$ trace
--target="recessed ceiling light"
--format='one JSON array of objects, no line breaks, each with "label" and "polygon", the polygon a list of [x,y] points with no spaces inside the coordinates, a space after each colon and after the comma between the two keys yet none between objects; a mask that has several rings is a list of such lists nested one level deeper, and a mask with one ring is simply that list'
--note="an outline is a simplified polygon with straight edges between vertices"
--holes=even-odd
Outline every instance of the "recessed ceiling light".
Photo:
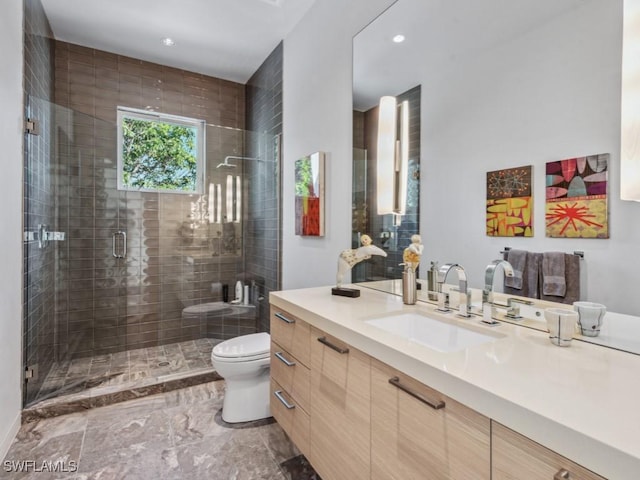
[{"label": "recessed ceiling light", "polygon": [[162,39],[162,43],[166,46],[172,46],[175,44],[174,40],[169,37],[167,37]]},{"label": "recessed ceiling light", "polygon": [[398,43],[400,43],[404,41],[405,40],[405,36],[401,34],[400,34],[393,36],[393,42]]}]

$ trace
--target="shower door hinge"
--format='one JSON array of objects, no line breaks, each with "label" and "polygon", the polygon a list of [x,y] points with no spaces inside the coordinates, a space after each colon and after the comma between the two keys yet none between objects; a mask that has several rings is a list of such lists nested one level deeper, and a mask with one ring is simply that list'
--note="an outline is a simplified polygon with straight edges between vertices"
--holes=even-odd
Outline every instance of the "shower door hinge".
[{"label": "shower door hinge", "polygon": [[25,133],[33,135],[38,135],[40,134],[39,123],[37,120],[28,118],[25,121]]},{"label": "shower door hinge", "polygon": [[32,380],[36,380],[38,377],[37,370],[38,372],[37,365],[33,365],[35,366],[27,367],[25,368],[24,377],[26,381]]},{"label": "shower door hinge", "polygon": [[57,232],[48,230],[48,225],[39,224],[36,231],[23,231],[23,242],[29,242],[38,241],[38,247],[42,249],[43,248],[47,247],[48,243],[52,241],[64,241],[66,237],[65,232]]}]

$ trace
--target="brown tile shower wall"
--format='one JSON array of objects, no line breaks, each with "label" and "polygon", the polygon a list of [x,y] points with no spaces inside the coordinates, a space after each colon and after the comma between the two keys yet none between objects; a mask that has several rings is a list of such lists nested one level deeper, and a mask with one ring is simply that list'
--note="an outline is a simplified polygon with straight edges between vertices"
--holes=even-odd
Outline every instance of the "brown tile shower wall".
[{"label": "brown tile shower wall", "polygon": [[[34,232],[40,224],[55,228],[55,211],[54,207],[55,187],[52,162],[52,109],[50,103],[53,98],[53,51],[51,41],[51,30],[39,0],[24,0],[24,80],[26,115],[38,121],[40,133],[36,136],[30,135],[25,138],[24,187],[24,230]],[[23,342],[26,366],[37,368],[37,376],[30,380],[23,392],[23,403],[32,402],[55,359],[54,342],[56,333],[54,322],[55,293],[54,289],[56,245],[50,245],[46,248],[40,248],[37,241],[24,242],[24,264],[23,307],[24,317]]]},{"label": "brown tile shower wall", "polygon": [[[61,249],[60,278],[63,289],[57,305],[57,316],[60,327],[59,345],[72,357],[152,346],[197,338],[207,334],[206,321],[182,320],[182,309],[188,305],[220,300],[220,296],[212,293],[212,282],[232,284],[243,274],[243,261],[240,255],[213,256],[211,238],[217,236],[212,226],[195,222],[191,215],[192,203],[196,198],[182,194],[163,194],[118,191],[116,187],[116,106],[125,106],[202,119],[209,123],[233,128],[207,130],[207,173],[216,174],[215,166],[227,155],[243,155],[244,132],[245,114],[244,85],[62,42],[55,42],[55,102],[66,108],[59,113],[58,130],[60,188],[58,198],[60,229],[68,231],[68,240]],[[127,258],[123,260],[112,257],[112,234],[118,230],[127,231],[128,247]]]},{"label": "brown tile shower wall", "polygon": [[282,132],[282,83],[283,47],[281,42],[248,81],[246,90],[248,130],[267,134],[250,137],[252,141],[246,146],[250,156],[261,158],[258,162],[248,162],[247,169],[250,186],[247,219],[245,223],[247,277],[255,281],[260,293],[264,298],[258,305],[259,327],[260,331],[269,331],[268,292],[281,289],[279,273],[281,269],[279,249],[282,232],[280,225],[281,212],[280,201],[280,166],[277,162],[277,148],[276,139]]}]

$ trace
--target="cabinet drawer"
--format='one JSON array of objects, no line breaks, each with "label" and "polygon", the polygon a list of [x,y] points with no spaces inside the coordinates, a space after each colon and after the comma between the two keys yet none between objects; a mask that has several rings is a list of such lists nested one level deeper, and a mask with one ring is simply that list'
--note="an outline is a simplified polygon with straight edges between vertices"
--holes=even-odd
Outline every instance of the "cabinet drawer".
[{"label": "cabinet drawer", "polygon": [[310,366],[310,328],[309,324],[283,310],[271,306],[270,329],[271,338],[284,349],[294,356],[300,362],[306,366]]},{"label": "cabinet drawer", "polygon": [[271,413],[299,450],[305,455],[309,455],[309,445],[310,417],[303,409],[299,407],[291,397],[277,382],[271,379],[271,394],[270,401]]},{"label": "cabinet drawer", "polygon": [[310,374],[309,369],[288,352],[280,347],[277,343],[271,342],[271,377],[287,392],[288,392],[296,403],[307,412],[309,411],[309,396]]},{"label": "cabinet drawer", "polygon": [[370,480],[370,357],[339,340],[331,337],[312,327],[311,391],[310,402],[311,427],[310,452],[309,460],[323,480]]},{"label": "cabinet drawer", "polygon": [[428,479],[439,480],[451,479],[458,480],[488,480],[490,476],[490,419],[383,363],[372,358],[371,363],[371,392],[372,480],[396,480],[424,479],[424,472],[429,472]]},{"label": "cabinet drawer", "polygon": [[497,480],[560,480],[565,479],[574,480],[604,480],[604,478],[571,461],[557,453],[511,430],[492,420],[492,479]]}]

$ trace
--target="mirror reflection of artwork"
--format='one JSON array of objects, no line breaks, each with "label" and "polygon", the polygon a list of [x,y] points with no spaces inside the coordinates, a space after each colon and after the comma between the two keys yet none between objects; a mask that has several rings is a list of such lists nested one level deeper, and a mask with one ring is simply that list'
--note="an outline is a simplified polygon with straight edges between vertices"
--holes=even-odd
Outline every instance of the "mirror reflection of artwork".
[{"label": "mirror reflection of artwork", "polygon": [[608,226],[607,195],[609,154],[601,154],[546,163],[546,237],[574,238],[609,238]]},{"label": "mirror reflection of artwork", "polygon": [[488,236],[505,237],[533,237],[533,220],[532,169],[532,165],[520,167],[487,172],[486,231]]},{"label": "mirror reflection of artwork", "polygon": [[324,236],[324,152],[317,152],[295,161],[295,234],[303,236]]}]

